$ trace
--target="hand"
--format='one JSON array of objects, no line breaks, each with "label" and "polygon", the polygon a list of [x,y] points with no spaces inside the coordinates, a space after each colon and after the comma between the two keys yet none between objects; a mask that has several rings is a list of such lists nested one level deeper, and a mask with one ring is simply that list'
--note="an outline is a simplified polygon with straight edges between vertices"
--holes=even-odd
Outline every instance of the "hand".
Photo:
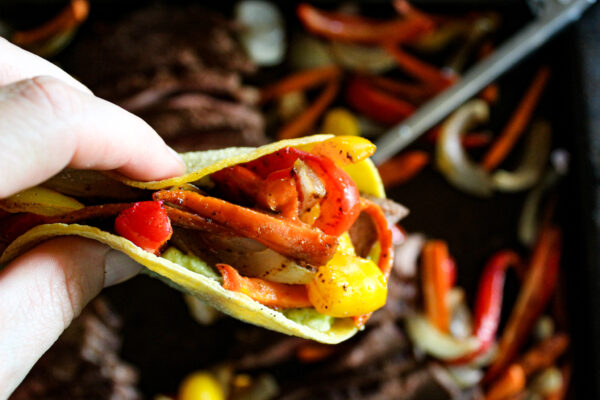
[{"label": "hand", "polygon": [[[146,123],[137,117],[110,103],[96,97],[84,86],[54,65],[15,46],[0,37],[0,199],[45,181],[67,166],[82,169],[109,170],[115,169],[132,178],[140,180],[157,180],[181,174],[185,168],[181,160]],[[47,350],[87,303],[103,288],[122,281],[136,274],[140,267],[126,256],[100,243],[77,237],[65,237],[48,241],[20,256],[0,272],[0,399],[8,397],[38,359]]]}]

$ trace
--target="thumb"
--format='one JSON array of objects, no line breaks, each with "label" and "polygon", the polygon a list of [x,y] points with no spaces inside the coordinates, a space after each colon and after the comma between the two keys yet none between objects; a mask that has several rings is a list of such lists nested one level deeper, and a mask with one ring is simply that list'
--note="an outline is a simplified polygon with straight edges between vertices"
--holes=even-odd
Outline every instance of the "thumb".
[{"label": "thumb", "polygon": [[128,257],[100,243],[87,239],[75,237],[64,237],[48,241],[22,255],[9,264],[0,274],[0,383],[0,399],[8,397],[43,353],[47,350],[89,301],[98,294],[103,287],[118,283],[135,275],[141,267]]}]

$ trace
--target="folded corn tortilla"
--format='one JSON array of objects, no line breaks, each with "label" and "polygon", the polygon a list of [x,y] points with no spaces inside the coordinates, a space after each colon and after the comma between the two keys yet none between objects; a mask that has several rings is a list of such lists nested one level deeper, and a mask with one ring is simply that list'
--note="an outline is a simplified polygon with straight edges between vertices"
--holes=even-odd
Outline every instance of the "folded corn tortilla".
[{"label": "folded corn tortilla", "polygon": [[[317,330],[305,323],[298,323],[276,310],[260,304],[244,294],[224,289],[219,281],[193,271],[183,266],[143,250],[125,238],[101,230],[95,227],[77,224],[67,224],[57,223],[41,225],[33,228],[13,241],[4,251],[0,257],[0,266],[5,265],[19,255],[43,241],[53,237],[73,235],[96,240],[126,254],[146,268],[147,272],[179,290],[194,296],[223,312],[240,320],[286,334],[310,339],[324,343],[334,344],[344,341],[358,332],[351,318],[336,318],[328,331]],[[159,181],[143,182],[131,180],[116,173],[108,173],[112,178],[134,188],[156,190],[193,182],[200,182],[209,175],[224,168],[251,161],[289,146],[307,150],[314,144],[331,138],[333,135],[316,135],[298,139],[284,140],[257,148],[235,148],[185,153],[181,155],[187,167],[187,173],[181,176]],[[352,177],[361,193],[379,197],[385,197],[382,182],[373,163],[369,159],[343,167],[347,173]]]}]

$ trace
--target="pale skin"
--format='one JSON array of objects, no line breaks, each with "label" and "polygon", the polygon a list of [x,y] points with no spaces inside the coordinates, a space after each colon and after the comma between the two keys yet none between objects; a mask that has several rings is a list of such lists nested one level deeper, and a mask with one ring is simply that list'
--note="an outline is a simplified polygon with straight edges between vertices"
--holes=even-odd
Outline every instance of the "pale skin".
[{"label": "pale skin", "polygon": [[[0,37],[0,195],[1,199],[44,181],[66,167],[100,170],[116,170],[132,178],[140,180],[157,180],[182,174],[185,168],[181,160],[146,123],[137,117],[112,104],[94,96],[91,91],[54,65],[11,44]],[[136,274],[140,267],[125,256],[99,243],[82,238],[66,237],[48,241],[20,256],[0,272],[0,383],[0,399],[7,398],[35,363],[54,342],[87,303],[105,287],[118,283]]]}]

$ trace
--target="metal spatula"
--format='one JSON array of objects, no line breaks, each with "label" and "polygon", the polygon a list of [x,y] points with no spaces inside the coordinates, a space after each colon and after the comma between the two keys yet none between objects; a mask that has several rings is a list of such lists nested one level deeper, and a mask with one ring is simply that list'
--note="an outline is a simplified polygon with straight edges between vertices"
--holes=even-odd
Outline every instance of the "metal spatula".
[{"label": "metal spatula", "polygon": [[410,117],[384,134],[376,143],[377,151],[372,158],[376,164],[380,164],[411,143],[422,134],[433,127],[458,107],[504,73],[527,55],[539,47],[566,26],[580,18],[583,12],[597,0],[528,0],[529,5],[537,17],[513,36],[489,56],[476,64],[465,73],[459,82],[450,87],[422,106]]}]

